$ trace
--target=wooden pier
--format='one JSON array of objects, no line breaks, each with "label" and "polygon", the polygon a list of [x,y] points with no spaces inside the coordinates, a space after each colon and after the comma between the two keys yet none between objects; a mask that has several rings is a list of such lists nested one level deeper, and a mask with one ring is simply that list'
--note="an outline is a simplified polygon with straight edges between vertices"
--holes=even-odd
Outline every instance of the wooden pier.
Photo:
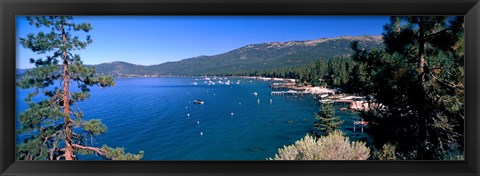
[{"label": "wooden pier", "polygon": [[361,127],[361,132],[364,132],[364,126],[365,128],[368,124],[368,122],[367,122],[362,119],[361,118],[361,122],[360,120],[355,120],[354,123],[353,128],[354,126],[354,132],[356,131],[356,127],[357,125]]},{"label": "wooden pier", "polygon": [[320,103],[351,103],[355,100],[349,99],[326,99],[322,100],[319,100]]},{"label": "wooden pier", "polygon": [[311,94],[310,92],[300,91],[294,91],[291,90],[287,91],[273,91],[272,90],[271,95],[286,95],[284,94],[293,95],[298,95]]}]

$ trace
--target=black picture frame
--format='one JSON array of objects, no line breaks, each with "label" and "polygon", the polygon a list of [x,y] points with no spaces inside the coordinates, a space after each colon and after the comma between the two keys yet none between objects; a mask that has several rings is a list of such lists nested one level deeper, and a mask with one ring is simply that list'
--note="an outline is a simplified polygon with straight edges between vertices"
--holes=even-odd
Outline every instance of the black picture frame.
[{"label": "black picture frame", "polygon": [[[393,175],[455,175],[472,176],[480,174],[480,149],[479,126],[479,75],[478,70],[480,66],[478,61],[480,57],[479,50],[480,46],[479,29],[480,4],[478,0],[322,0],[191,0],[36,0],[0,0],[0,41],[0,146],[0,176],[13,175],[195,175],[321,175]],[[466,78],[465,161],[70,161],[15,161],[14,151],[15,147],[15,21],[15,15],[465,15],[465,62]]]}]

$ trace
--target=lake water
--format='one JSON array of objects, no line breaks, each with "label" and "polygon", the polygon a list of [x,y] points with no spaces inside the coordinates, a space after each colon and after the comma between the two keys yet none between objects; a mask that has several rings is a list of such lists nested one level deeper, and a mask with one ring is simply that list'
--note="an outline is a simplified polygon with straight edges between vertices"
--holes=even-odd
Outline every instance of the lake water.
[{"label": "lake water", "polygon": [[[99,146],[106,144],[112,147],[125,147],[126,151],[135,153],[142,149],[145,153],[143,160],[264,160],[269,157],[273,157],[279,148],[293,143],[313,129],[314,114],[319,111],[319,104],[310,95],[300,96],[272,96],[269,82],[237,78],[228,78],[232,81],[232,85],[208,85],[198,78],[120,78],[116,80],[116,86],[108,88],[91,88],[92,97],[76,106],[84,112],[85,119],[100,119],[109,129],[107,133],[96,137],[92,145]],[[338,109],[348,105],[336,105],[337,111],[336,115],[345,121],[342,130],[353,140],[370,140],[366,134],[358,131],[353,133],[353,121],[359,118],[357,114],[349,111],[339,111]],[[17,88],[17,113],[25,110],[26,105],[23,99],[30,90],[24,90]],[[204,100],[205,104],[193,104],[194,99]],[[99,158],[80,155],[79,159],[97,159]],[[198,85],[191,84],[196,81]],[[240,84],[235,83],[240,79]],[[257,91],[258,95],[252,93]]]}]

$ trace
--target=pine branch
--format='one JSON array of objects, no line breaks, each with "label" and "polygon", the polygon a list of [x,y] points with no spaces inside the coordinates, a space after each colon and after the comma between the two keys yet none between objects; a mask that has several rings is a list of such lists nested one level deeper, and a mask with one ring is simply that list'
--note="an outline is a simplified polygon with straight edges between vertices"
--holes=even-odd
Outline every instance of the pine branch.
[{"label": "pine branch", "polygon": [[59,159],[66,156],[63,154],[61,155],[60,155],[56,157],[56,160],[61,160]]},{"label": "pine branch", "polygon": [[[462,89],[460,86],[460,83],[456,85],[454,84],[448,83],[447,81],[441,80],[442,79],[436,77],[433,73],[434,72],[428,71],[429,75],[433,78],[439,82],[443,85],[453,89],[463,90]],[[434,67],[435,68],[430,68],[428,63],[426,62],[425,61],[425,66],[428,70],[432,70],[436,68]],[[448,73],[452,75],[450,72]],[[439,68],[442,69],[442,67]]]},{"label": "pine branch", "polygon": [[48,140],[49,139],[50,139],[56,136],[63,131],[59,130],[57,131],[53,134],[49,136],[44,137],[44,141],[43,141],[42,145],[46,145],[45,144]]},{"label": "pine branch", "polygon": [[461,88],[460,84],[454,85],[456,84],[452,84],[438,78],[431,72],[428,73],[433,77],[431,78],[433,78],[439,82],[443,85],[448,87],[454,89],[462,90],[462,86]]},{"label": "pine branch", "polygon": [[57,150],[56,145],[56,143],[54,143],[52,148],[50,149],[49,158],[51,160],[53,160],[53,156],[55,151]]},{"label": "pine branch", "polygon": [[[75,148],[78,148],[88,150],[93,151],[100,155],[105,156],[106,151],[100,148],[96,147],[85,146],[77,144],[73,144],[71,145]],[[113,157],[112,159],[114,159]]]}]

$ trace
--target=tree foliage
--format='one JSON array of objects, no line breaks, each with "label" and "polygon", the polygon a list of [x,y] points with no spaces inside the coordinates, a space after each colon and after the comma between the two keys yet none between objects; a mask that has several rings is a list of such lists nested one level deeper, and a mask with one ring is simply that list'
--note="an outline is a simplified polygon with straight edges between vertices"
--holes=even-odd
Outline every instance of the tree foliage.
[{"label": "tree foliage", "polygon": [[368,76],[363,69],[364,65],[354,61],[350,58],[331,58],[329,59],[320,59],[312,63],[306,65],[294,67],[270,69],[268,70],[258,70],[236,74],[227,74],[225,75],[246,76],[256,76],[271,77],[284,78],[297,79],[299,83],[307,83],[316,86],[327,86],[341,88],[348,92],[360,93],[354,91],[365,89],[361,86],[368,80],[364,77]]},{"label": "tree foliage", "polygon": [[317,136],[322,135],[322,134],[327,135],[339,129],[343,123],[344,121],[339,118],[340,117],[335,116],[335,109],[328,103],[323,103],[322,106],[321,110],[316,115],[315,113],[316,119],[314,122],[314,126],[317,131],[319,131],[319,133],[315,132],[316,137]]},{"label": "tree foliage", "polygon": [[[77,102],[83,101],[90,97],[89,91],[91,86],[109,87],[115,85],[113,78],[100,76],[96,76],[94,68],[84,66],[79,55],[74,52],[83,49],[93,41],[87,34],[84,41],[72,34],[82,31],[88,33],[93,27],[88,23],[75,24],[71,16],[36,16],[27,18],[30,24],[39,28],[48,29],[50,32],[39,32],[35,34],[29,34],[25,37],[20,38],[20,44],[38,54],[46,55],[46,58],[30,59],[31,63],[35,64],[35,68],[26,71],[17,84],[20,88],[33,90],[25,100],[28,104],[28,109],[18,115],[21,127],[18,131],[24,142],[17,144],[17,158],[23,160],[74,160],[79,158],[75,154],[98,154],[107,159],[140,159],[143,155],[143,151],[138,154],[125,154],[124,148],[111,148],[105,145],[101,148],[86,145],[87,141],[94,136],[105,133],[108,128],[97,119],[85,120],[83,113],[72,108]],[[76,86],[79,91],[75,93],[70,86]]]},{"label": "tree foliage", "polygon": [[391,17],[390,22],[384,26],[383,38],[386,47],[382,50],[368,50],[360,49],[353,44],[354,60],[367,65],[365,69],[372,84],[365,85],[371,93],[375,95],[378,102],[389,108],[385,110],[373,110],[362,115],[366,120],[374,122],[369,128],[377,144],[392,143],[397,144],[397,150],[401,159],[439,159],[452,147],[459,151],[463,151],[464,141],[464,28],[463,17],[445,17],[414,16],[410,17]]},{"label": "tree foliage", "polygon": [[309,135],[307,135],[303,138],[297,141],[293,144],[279,149],[277,154],[272,158],[267,158],[270,160],[365,160],[369,158],[370,149],[366,145],[364,142],[350,142],[349,138],[344,136],[342,132],[337,130],[331,133],[327,136],[323,136],[317,139]]},{"label": "tree foliage", "polygon": [[383,160],[395,160],[397,159],[395,151],[395,145],[389,144],[384,144],[380,150],[373,151],[373,157],[374,159]]}]

